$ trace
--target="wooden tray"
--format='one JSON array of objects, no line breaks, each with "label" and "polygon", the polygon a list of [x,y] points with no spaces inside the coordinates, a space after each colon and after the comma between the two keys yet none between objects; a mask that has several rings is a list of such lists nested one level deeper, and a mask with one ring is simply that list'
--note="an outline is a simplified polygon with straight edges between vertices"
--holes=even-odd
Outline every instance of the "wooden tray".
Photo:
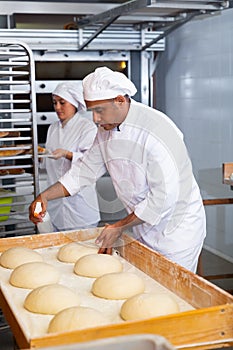
[{"label": "wooden tray", "polygon": [[[153,318],[141,321],[126,322],[107,326],[56,334],[49,334],[38,338],[26,339],[24,334],[2,291],[0,291],[0,305],[14,335],[16,342],[20,348],[36,348],[75,343],[124,335],[149,333],[164,336],[171,344],[180,349],[210,349],[224,347],[233,345],[233,296],[202,278],[181,267],[126,235],[122,236],[118,250],[122,257],[154,279],[159,283],[193,306],[195,310],[188,311],[170,315]],[[65,232],[6,238],[0,239],[0,253],[13,246],[24,246],[34,249],[65,244],[75,240],[80,241],[90,240],[95,237],[101,232],[102,228],[72,232]]]}]

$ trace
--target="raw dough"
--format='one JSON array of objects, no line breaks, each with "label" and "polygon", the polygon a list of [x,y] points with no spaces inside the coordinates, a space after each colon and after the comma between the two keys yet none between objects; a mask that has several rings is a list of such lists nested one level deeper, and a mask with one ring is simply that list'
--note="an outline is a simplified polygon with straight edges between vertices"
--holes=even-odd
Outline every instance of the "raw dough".
[{"label": "raw dough", "polygon": [[73,307],[63,310],[56,314],[50,322],[48,329],[48,333],[61,332],[69,331],[105,325],[109,323],[109,321],[101,312],[89,307]]},{"label": "raw dough", "polygon": [[20,265],[21,265],[28,262],[43,261],[43,259],[41,255],[37,252],[31,249],[24,247],[12,247],[2,253],[0,257],[0,265],[6,268],[13,269]]},{"label": "raw dough", "polygon": [[59,271],[51,265],[44,262],[29,262],[31,263],[26,263],[19,266],[14,269],[11,274],[9,282],[14,286],[21,288],[32,289],[36,288],[43,285],[55,283],[59,282],[60,275]]},{"label": "raw dough", "polygon": [[98,252],[98,247],[88,247],[83,245],[76,242],[72,242],[65,245],[60,248],[57,255],[58,260],[63,261],[61,262],[73,263],[83,256],[90,254],[93,254]]},{"label": "raw dough", "polygon": [[42,286],[32,290],[25,299],[24,306],[27,310],[35,313],[46,314],[55,314],[64,309],[74,306],[79,306],[80,302],[78,295],[70,289],[62,285],[58,284],[51,284],[49,285]]},{"label": "raw dough", "polygon": [[92,293],[97,296],[102,298],[109,299],[125,299],[129,298],[134,295],[144,292],[145,287],[144,282],[139,276],[133,273],[125,272],[121,272],[117,273],[112,273],[106,274],[96,279],[92,286]]},{"label": "raw dough", "polygon": [[175,300],[169,294],[161,293],[155,294],[157,293],[141,293],[143,294],[136,295],[130,298],[123,303],[120,314],[124,320],[133,320],[149,318],[180,312],[179,306]]},{"label": "raw dough", "polygon": [[122,272],[123,266],[119,259],[119,258],[106,254],[91,254],[82,257],[76,262],[74,268],[74,272],[78,275],[88,277],[93,277],[93,278],[101,276],[108,273],[118,272]]}]

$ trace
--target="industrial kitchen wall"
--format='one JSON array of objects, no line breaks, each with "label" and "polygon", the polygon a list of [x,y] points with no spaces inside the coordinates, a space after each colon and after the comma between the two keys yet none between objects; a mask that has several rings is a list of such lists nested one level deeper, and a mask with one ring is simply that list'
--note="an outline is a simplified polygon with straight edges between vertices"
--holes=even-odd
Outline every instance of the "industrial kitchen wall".
[{"label": "industrial kitchen wall", "polygon": [[[232,116],[233,106],[233,39],[232,35],[233,27],[233,9],[229,9],[208,18],[199,18],[185,25],[167,37],[166,51],[162,53],[156,76],[157,86],[156,91],[157,107],[167,113],[177,124],[183,132],[193,164],[195,175],[202,192],[203,198],[216,198],[233,197],[233,192],[228,185],[222,184],[222,162],[233,162],[233,120]],[[233,236],[232,232],[233,222],[233,209],[232,205],[205,206],[207,217],[207,237],[204,243],[207,249],[233,262]]]}]

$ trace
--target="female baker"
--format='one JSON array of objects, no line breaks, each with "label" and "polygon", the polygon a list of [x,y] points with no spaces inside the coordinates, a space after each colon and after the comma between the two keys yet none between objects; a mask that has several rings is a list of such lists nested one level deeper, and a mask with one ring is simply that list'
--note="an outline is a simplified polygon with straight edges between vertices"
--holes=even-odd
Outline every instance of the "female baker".
[{"label": "female baker", "polygon": [[[85,109],[82,90],[79,86],[72,82],[59,83],[53,92],[52,97],[54,108],[59,120],[49,126],[45,147],[52,157],[44,157],[40,167],[45,168],[47,172],[47,178],[49,186],[57,182],[59,178],[63,175],[76,163],[82,158],[84,154],[91,146],[95,138],[97,131],[97,126],[82,113]],[[72,197],[62,198],[54,200],[49,203],[48,210],[55,231],[68,230],[97,226],[100,218],[97,197],[95,189],[95,185],[91,185]]]}]

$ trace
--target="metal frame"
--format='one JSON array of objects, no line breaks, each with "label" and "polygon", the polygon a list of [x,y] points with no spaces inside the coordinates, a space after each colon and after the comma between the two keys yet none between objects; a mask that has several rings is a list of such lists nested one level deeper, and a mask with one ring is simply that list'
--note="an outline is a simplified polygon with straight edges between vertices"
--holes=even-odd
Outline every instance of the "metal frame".
[{"label": "metal frame", "polygon": [[[15,22],[9,17],[14,17],[14,11],[29,17],[36,13],[42,14],[44,19],[44,14],[52,14],[52,15],[69,13],[73,15],[73,22],[70,24],[72,29],[76,29],[72,34],[68,33],[63,43],[59,30],[55,35],[56,43],[53,41],[53,49],[59,49],[58,45],[62,42],[64,49],[68,49],[67,44],[77,51],[88,50],[138,50],[159,51],[164,50],[164,44],[163,39],[172,31],[178,27],[191,20],[198,15],[207,14],[211,14],[229,7],[229,1],[215,0],[211,1],[201,0],[132,0],[126,1],[122,0],[116,1],[74,1],[56,1],[56,7],[53,6],[54,1],[43,1],[31,2],[20,1],[22,4],[20,10],[14,9],[13,4],[17,5],[17,1],[14,2],[8,1],[8,8],[5,1],[1,1],[6,7],[4,14],[8,16],[7,24]],[[42,32],[37,32],[37,42],[31,37],[30,47],[34,45],[33,49],[47,49],[42,47],[44,43],[52,47],[52,42],[48,43]],[[70,12],[64,12],[64,2]],[[23,33],[26,35],[23,40],[27,43],[27,38],[30,34]],[[19,32],[11,32],[15,35],[20,36]],[[143,36],[144,42],[140,40]],[[31,3],[30,11],[28,7]],[[66,28],[70,29],[69,24]]]},{"label": "metal frame", "polygon": [[[18,168],[32,169],[32,175],[28,174],[16,175],[12,174],[0,176],[1,182],[1,187],[8,189],[15,189],[21,186],[19,181],[24,181],[27,187],[32,186],[34,192],[26,194],[36,196],[39,192],[38,162],[37,141],[36,106],[35,83],[35,66],[32,52],[28,45],[19,41],[9,41],[0,40],[0,96],[1,94],[0,103],[1,108],[0,112],[2,116],[0,121],[1,125],[1,131],[20,132],[26,132],[31,131],[31,136],[12,136],[1,138],[1,150],[29,150],[31,145],[20,145],[16,142],[29,140],[32,144],[33,154],[10,156],[0,156],[1,164],[0,168],[3,170],[10,169],[20,169]],[[24,217],[27,212],[23,210],[14,210],[9,215],[9,220],[0,222],[1,234],[6,234],[35,233],[35,227],[30,223],[28,218],[18,220],[18,215]],[[18,192],[2,195],[0,197],[22,197]],[[25,201],[12,203],[13,209],[21,205],[30,204]],[[31,159],[31,164],[26,165],[22,163],[24,159]],[[23,105],[15,109],[14,105],[20,102]],[[24,97],[19,100],[15,98],[16,94]],[[17,80],[17,76],[23,76],[22,80]],[[18,127],[19,123],[25,125],[25,127]],[[17,118],[16,114],[21,115],[21,118]],[[4,226],[6,231],[1,231]]]},{"label": "metal frame", "polygon": [[[6,40],[16,39],[24,42],[28,44],[32,50],[60,50],[79,51],[85,47],[85,50],[91,51],[100,50],[111,51],[115,50],[119,51],[123,50],[127,51],[132,50],[140,51],[143,46],[159,36],[163,31],[151,31],[147,29],[137,30],[130,26],[129,27],[125,26],[117,27],[113,25],[92,40],[87,45],[87,41],[94,35],[98,29],[95,27],[89,27],[84,29],[72,30],[49,30],[5,29],[0,29],[0,36]],[[165,42],[164,38],[162,38],[154,44],[148,47],[148,51],[164,51],[165,46]]]},{"label": "metal frame", "polygon": [[105,22],[108,18],[112,19],[117,18],[125,14],[125,13],[129,13],[135,10],[141,9],[144,7],[148,7],[146,6],[151,5],[151,0],[131,0],[126,2],[121,5],[117,6],[112,9],[108,10],[96,15],[77,20],[77,24],[79,28],[94,24],[100,22]]}]

